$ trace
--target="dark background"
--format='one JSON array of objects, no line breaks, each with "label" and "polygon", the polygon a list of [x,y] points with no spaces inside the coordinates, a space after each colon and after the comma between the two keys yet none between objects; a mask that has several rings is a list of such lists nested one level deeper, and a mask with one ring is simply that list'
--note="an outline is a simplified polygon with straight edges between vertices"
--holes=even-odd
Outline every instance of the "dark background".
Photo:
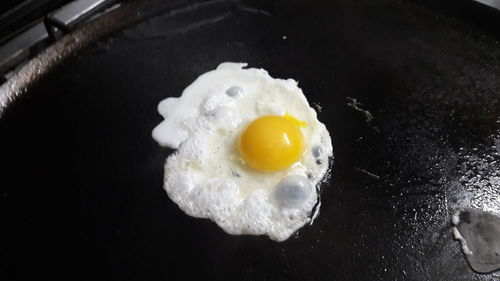
[{"label": "dark background", "polygon": [[[0,242],[0,280],[413,280],[495,280],[494,275],[478,275],[469,268],[451,231],[450,216],[461,208],[471,206],[500,212],[496,199],[500,194],[496,182],[499,177],[500,129],[500,52],[497,33],[487,24],[495,21],[490,10],[476,10],[476,6],[455,6],[447,12],[442,5],[392,0],[366,1],[294,1],[248,2],[243,6],[217,0],[173,13],[158,10],[159,16],[144,21],[100,43],[54,72],[12,107],[0,120],[0,227],[3,237]],[[283,243],[272,242],[267,237],[229,236],[209,221],[185,216],[162,190],[163,163],[171,151],[159,147],[150,137],[151,129],[163,119],[155,112],[158,101],[169,96],[177,96],[198,76],[225,61],[246,61],[252,67],[264,67],[273,77],[297,79],[310,103],[322,105],[318,118],[325,123],[333,138],[335,157],[330,181],[322,186],[321,211],[317,220]],[[347,97],[357,98],[375,118],[368,123],[364,115],[347,104]]]},{"label": "dark background", "polygon": [[2,1],[2,3],[0,7],[0,14],[2,14],[8,11],[14,7],[26,1],[23,0],[4,0],[6,1]]}]

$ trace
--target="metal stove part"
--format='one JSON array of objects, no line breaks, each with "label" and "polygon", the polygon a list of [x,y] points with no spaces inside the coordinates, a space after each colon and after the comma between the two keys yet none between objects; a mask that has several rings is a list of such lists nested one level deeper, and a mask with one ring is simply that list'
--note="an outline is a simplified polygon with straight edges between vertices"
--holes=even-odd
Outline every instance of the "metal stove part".
[{"label": "metal stove part", "polygon": [[14,66],[22,60],[28,57],[30,53],[30,48],[34,47],[38,43],[42,42],[48,38],[48,33],[42,21],[22,33],[18,36],[14,38],[5,45],[0,47],[0,72],[4,71]]},{"label": "metal stove part", "polygon": [[73,29],[90,17],[119,1],[113,0],[78,0],[72,2],[53,12],[48,15],[44,19],[37,22],[32,26],[0,47],[0,74],[7,75],[6,73],[34,54],[33,49],[40,48],[46,47],[49,43],[59,39],[60,35]]},{"label": "metal stove part", "polygon": [[475,1],[488,6],[498,10],[500,10],[500,0],[473,0]]},{"label": "metal stove part", "polygon": [[52,18],[66,25],[70,25],[70,24],[87,15],[97,8],[106,3],[111,1],[107,0],[78,0],[80,1],[75,1],[68,4],[62,8],[56,11],[49,16],[49,18]]}]

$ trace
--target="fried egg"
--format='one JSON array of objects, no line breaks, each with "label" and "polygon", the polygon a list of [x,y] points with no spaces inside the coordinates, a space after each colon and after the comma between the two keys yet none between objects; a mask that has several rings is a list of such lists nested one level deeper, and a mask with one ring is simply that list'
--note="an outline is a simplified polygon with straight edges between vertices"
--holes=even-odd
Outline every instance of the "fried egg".
[{"label": "fried egg", "polygon": [[247,63],[221,63],[217,68],[198,77],[178,98],[171,97],[159,102],[158,111],[165,119],[152,131],[153,138],[161,145],[177,150],[167,158],[164,170],[164,188],[170,198],[189,216],[211,219],[226,232],[232,234],[266,235],[276,241],[283,241],[311,220],[319,199],[319,186],[329,169],[329,159],[334,155],[330,136],[325,126],[318,121],[316,111],[310,105],[295,80],[274,79],[264,69],[246,68]]}]

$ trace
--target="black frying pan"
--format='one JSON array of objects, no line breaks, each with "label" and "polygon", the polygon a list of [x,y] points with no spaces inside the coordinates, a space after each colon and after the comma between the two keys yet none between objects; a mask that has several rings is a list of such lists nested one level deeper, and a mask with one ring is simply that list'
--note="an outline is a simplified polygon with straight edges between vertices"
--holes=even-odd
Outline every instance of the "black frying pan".
[{"label": "black frying pan", "polygon": [[[64,40],[38,58],[0,89],[1,94],[21,97],[14,103],[6,100],[0,124],[0,230],[0,280],[412,280],[495,280],[495,276],[475,274],[468,266],[451,231],[450,216],[456,211],[467,206],[500,211],[495,199],[500,193],[495,181],[499,177],[500,101],[500,49],[494,30],[467,20],[468,5],[461,4],[449,13],[442,14],[442,7],[407,1],[276,1],[266,2],[211,1],[192,6],[189,1],[135,1],[121,7]],[[226,61],[243,61],[268,70],[273,77],[296,79],[311,103],[320,105],[319,119],[325,123],[333,136],[335,155],[332,178],[322,188],[320,217],[282,244],[263,237],[227,235],[212,222],[185,216],[162,190],[163,163],[171,151],[159,147],[150,137],[151,130],[162,118],[156,113],[157,102],[168,96],[176,96],[199,75]],[[97,41],[108,33],[114,36]],[[127,29],[113,33],[127,24]]]}]

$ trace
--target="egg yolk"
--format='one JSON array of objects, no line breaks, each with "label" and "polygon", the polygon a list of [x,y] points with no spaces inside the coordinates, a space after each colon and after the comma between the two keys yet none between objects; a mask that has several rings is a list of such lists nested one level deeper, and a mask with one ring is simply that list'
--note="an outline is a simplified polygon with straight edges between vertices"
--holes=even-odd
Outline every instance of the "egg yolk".
[{"label": "egg yolk", "polygon": [[305,127],[305,122],[299,120],[287,114],[284,116],[264,116],[255,120],[246,128],[241,136],[239,143],[239,151],[243,158],[249,165],[255,169],[266,172],[282,170],[297,162],[303,153],[304,149],[304,139],[300,127]]}]

